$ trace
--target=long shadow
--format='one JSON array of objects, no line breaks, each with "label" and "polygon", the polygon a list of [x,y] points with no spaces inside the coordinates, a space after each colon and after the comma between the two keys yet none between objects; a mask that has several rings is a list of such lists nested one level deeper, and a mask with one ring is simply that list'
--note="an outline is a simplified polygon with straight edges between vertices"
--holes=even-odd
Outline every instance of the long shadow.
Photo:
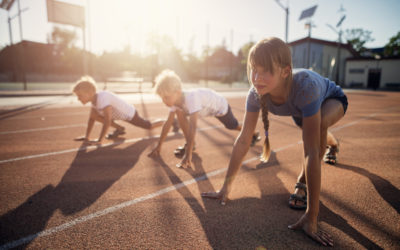
[{"label": "long shadow", "polygon": [[[324,221],[334,227],[340,230],[352,238],[357,242],[367,249],[382,249],[381,247],[377,245],[365,236],[359,232],[353,227],[342,217],[338,214],[335,213],[327,207],[321,202],[320,205],[320,213],[319,217],[320,221]],[[334,243],[337,247],[339,245],[335,243]],[[337,243],[337,239],[335,239],[336,241]],[[339,244],[340,246],[340,241]],[[347,246],[342,246],[345,247]]]},{"label": "long shadow", "polygon": [[355,166],[346,165],[338,163],[334,166],[344,169],[349,170],[366,177],[369,179],[374,186],[376,190],[385,201],[391,206],[400,214],[400,190],[398,189],[388,181],[381,177],[368,171],[368,170]]},{"label": "long shadow", "polygon": [[[324,221],[328,224],[340,230],[352,238],[367,249],[381,249],[381,248],[365,236],[359,232],[353,227],[341,216],[330,209],[321,202],[320,203],[319,221]],[[271,200],[271,203],[276,203],[281,204],[280,210],[283,211],[285,210],[296,216],[287,221],[287,225],[295,223],[305,211],[294,211],[288,207],[288,203],[289,194],[273,196],[278,200]],[[259,187],[263,194],[261,199],[263,200],[266,192],[271,193],[271,192],[278,193],[282,190],[279,186],[283,185],[277,176],[279,169],[270,173],[275,181],[273,189],[276,189],[271,191],[271,184],[266,184],[263,180],[259,180]],[[287,235],[293,245],[299,245],[299,241],[301,240],[301,248],[313,248],[319,246],[317,243],[313,242],[301,231],[295,232],[290,231],[288,232],[297,234],[297,242],[293,241],[293,235]],[[258,164],[255,170],[250,168],[250,171],[254,171],[279,164],[276,160],[276,156],[272,154],[272,162]],[[337,239],[334,239],[336,247],[347,247]],[[281,212],[275,215],[282,218],[284,217],[283,213]],[[285,223],[283,218],[279,224]],[[258,178],[256,174],[254,178]]]},{"label": "long shadow", "polygon": [[[265,238],[261,232],[265,229],[270,229],[270,220],[264,215],[269,212],[267,203],[271,202],[270,200],[266,201],[263,197],[260,202],[260,198],[246,198],[231,200],[226,206],[222,206],[214,200],[203,199],[204,209],[200,202],[190,191],[186,186],[176,190],[191,208],[199,220],[209,243],[212,249],[253,249],[262,245]],[[198,190],[201,192],[211,191],[215,189],[208,178],[202,178],[205,174],[202,160],[195,152],[193,155],[193,163],[194,169],[189,168],[182,170],[188,172],[192,177],[197,179]],[[161,167],[165,172],[172,184],[176,185],[183,182],[160,156],[154,159]],[[263,168],[269,167],[270,168],[277,167],[279,164],[276,159],[271,159],[271,163],[262,167]],[[271,216],[273,219],[277,216]],[[269,199],[274,196],[273,194]]]},{"label": "long shadow", "polygon": [[101,147],[89,152],[82,150],[78,151],[75,158],[57,186],[48,185],[30,197],[23,203],[13,210],[5,214],[0,217],[0,245],[4,244],[27,237],[19,248],[26,248],[32,240],[36,238],[38,233],[44,230],[49,220],[58,208],[63,214],[69,216],[79,212],[90,206],[100,197],[118,180],[135,166],[141,154],[155,139],[149,139],[140,141],[126,148],[122,149],[111,147]]},{"label": "long shadow", "polygon": [[[149,119],[149,115],[148,114],[146,105],[145,105],[142,93],[140,93],[141,100],[142,112],[144,113],[140,114],[142,118],[143,117],[145,119]],[[151,136],[152,132],[151,134],[151,130],[147,130],[148,137],[149,136]],[[136,111],[137,112],[138,112],[137,108]]]},{"label": "long shadow", "polygon": [[[177,190],[198,218],[212,249],[254,249],[258,247],[275,248],[298,248],[307,249],[320,247],[318,243],[312,242],[302,231],[294,232],[287,229],[287,225],[292,224],[298,220],[304,211],[293,211],[287,205],[289,194],[278,176],[280,164],[274,152],[268,163],[260,163],[254,168],[244,165],[241,170],[258,180],[258,186],[261,193],[261,198],[243,198],[232,200],[225,206],[221,206],[218,201],[203,198],[204,208],[186,186]],[[321,203],[320,210],[320,219],[342,231],[367,249],[382,249],[347,223],[345,219]],[[197,178],[197,183],[200,193],[214,190],[213,186],[207,178],[200,178],[206,174],[201,159],[197,154],[193,154],[194,169],[189,168],[184,170],[191,174],[193,178]],[[183,182],[161,158],[156,159],[173,184],[178,184]],[[261,171],[267,172],[268,180],[260,178]],[[340,247],[342,245],[338,238],[335,245]],[[236,184],[232,189],[241,189]]]},{"label": "long shadow", "polygon": [[[262,197],[258,202],[264,203],[265,201],[269,205],[278,203],[281,207],[279,212],[272,216],[284,220],[282,210],[283,209],[289,209],[287,204],[289,195],[281,182],[277,176],[277,171],[272,173],[273,175],[268,181],[274,180],[274,188],[271,187],[271,182],[268,184],[259,180],[259,187],[262,193]],[[347,221],[340,216],[321,203],[320,213],[320,217],[325,219],[327,223],[338,228],[362,245],[367,248],[380,249],[380,247],[371,241],[346,222]],[[271,170],[269,169],[278,169],[270,167],[280,165],[276,158],[276,154],[272,151],[271,157],[268,163],[261,163],[257,165],[255,169],[247,167],[246,165],[242,166],[242,170],[257,173],[258,170],[265,169]],[[308,244],[309,240],[304,234],[299,232],[298,235],[302,238],[297,239],[306,242],[300,244]],[[291,221],[287,221],[287,225],[294,223],[301,217],[301,212],[297,217],[293,217]],[[218,131],[229,138],[231,136],[222,128]],[[274,221],[277,227],[280,227],[286,222],[280,221]],[[294,236],[293,235],[286,235],[290,242]],[[210,140],[216,143],[215,139],[210,137],[206,137]],[[273,232],[264,232],[269,236]],[[284,194],[277,195],[273,193],[281,193],[284,192]],[[292,243],[297,245],[300,243],[295,241]],[[259,216],[265,217],[269,217],[264,214]],[[315,247],[318,245],[308,245],[311,247]],[[264,242],[267,247],[269,242]],[[263,229],[257,228],[258,232]],[[271,193],[275,188],[277,191]],[[240,201],[234,201],[236,202],[240,205]],[[281,232],[281,234],[285,234],[288,232]],[[273,197],[277,200],[272,200],[271,197]],[[266,214],[271,214],[271,212],[267,212]],[[204,120],[204,122],[209,123],[208,121]],[[293,246],[288,245],[291,249]],[[257,174],[254,178],[258,178]],[[210,191],[208,190],[200,190],[203,191]],[[268,195],[264,192],[270,193]],[[257,207],[260,205],[254,205]],[[276,237],[280,237],[278,234]]]},{"label": "long shadow", "polygon": [[[17,108],[9,110],[4,111],[0,111],[0,120],[4,120],[8,118],[23,114],[25,113],[34,111],[55,103],[57,101],[55,100],[49,100],[47,101],[29,105],[27,105]],[[65,95],[65,97],[68,96],[70,95]]]}]

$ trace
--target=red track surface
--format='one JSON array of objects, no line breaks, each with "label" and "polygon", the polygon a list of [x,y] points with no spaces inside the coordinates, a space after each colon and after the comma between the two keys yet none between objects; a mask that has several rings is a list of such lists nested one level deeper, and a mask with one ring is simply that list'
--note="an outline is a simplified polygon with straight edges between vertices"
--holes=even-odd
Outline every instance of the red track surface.
[{"label": "red track surface", "polygon": [[[181,134],[170,135],[163,146],[161,157],[157,159],[146,157],[157,140],[160,128],[150,132],[126,124],[127,134],[103,148],[85,147],[71,139],[84,133],[88,107],[54,107],[50,105],[40,109],[9,112],[0,116],[0,248],[18,247],[33,249],[85,248],[91,249],[254,249],[261,246],[268,249],[313,249],[321,247],[302,233],[288,230],[287,226],[297,220],[303,212],[292,210],[286,205],[301,167],[302,144],[300,131],[289,117],[270,116],[271,147],[275,150],[269,164],[260,164],[256,157],[261,153],[261,143],[249,150],[246,161],[235,181],[230,201],[225,207],[213,200],[201,199],[200,192],[220,189],[223,182],[233,143],[238,132],[225,130],[216,118],[200,119],[196,141],[196,152],[193,157],[194,167],[190,169],[179,169],[174,166],[180,161],[173,154],[173,149],[184,142]],[[333,235],[335,248],[400,249],[400,169],[400,93],[386,92],[355,91],[348,93],[349,107],[347,115],[331,129],[342,143],[337,166],[322,164],[322,187],[320,209],[320,226]],[[161,103],[135,105],[143,116],[152,118],[165,117],[168,111]],[[244,114],[245,97],[228,99],[236,116],[241,120]],[[96,126],[91,136],[98,136],[101,126]],[[257,128],[262,131],[261,118]],[[209,178],[200,178],[209,173]]]}]

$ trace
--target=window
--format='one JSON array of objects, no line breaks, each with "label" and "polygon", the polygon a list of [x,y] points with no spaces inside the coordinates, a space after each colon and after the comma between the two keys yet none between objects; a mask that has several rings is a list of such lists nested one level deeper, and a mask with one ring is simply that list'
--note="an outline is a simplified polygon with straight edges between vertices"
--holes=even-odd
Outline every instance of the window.
[{"label": "window", "polygon": [[349,73],[354,74],[364,74],[364,69],[362,68],[350,68],[349,71]]}]

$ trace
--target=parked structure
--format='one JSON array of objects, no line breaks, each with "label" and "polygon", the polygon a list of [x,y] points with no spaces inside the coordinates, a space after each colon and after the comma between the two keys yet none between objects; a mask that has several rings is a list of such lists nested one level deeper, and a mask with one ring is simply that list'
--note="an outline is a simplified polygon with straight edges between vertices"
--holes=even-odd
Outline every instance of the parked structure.
[{"label": "parked structure", "polygon": [[[346,59],[349,58],[358,56],[357,52],[350,46],[352,45],[306,37],[302,39],[294,41],[289,44],[292,54],[293,68],[309,68],[326,77],[333,80],[340,85],[344,85],[345,79],[345,67]],[[337,71],[337,66],[339,70]]]},{"label": "parked structure", "polygon": [[348,58],[346,61],[345,87],[356,88],[362,88],[383,89],[400,89],[400,58],[381,58],[379,55],[375,58]]}]

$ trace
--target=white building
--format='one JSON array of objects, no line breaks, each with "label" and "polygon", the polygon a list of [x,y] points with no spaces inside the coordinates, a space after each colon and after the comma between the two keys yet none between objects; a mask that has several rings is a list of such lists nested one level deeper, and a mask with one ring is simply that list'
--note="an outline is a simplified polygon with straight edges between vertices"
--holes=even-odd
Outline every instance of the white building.
[{"label": "white building", "polygon": [[360,88],[369,88],[376,89],[380,88],[389,89],[400,89],[400,58],[384,58],[380,59],[366,58],[348,58],[346,62],[345,87]]}]

